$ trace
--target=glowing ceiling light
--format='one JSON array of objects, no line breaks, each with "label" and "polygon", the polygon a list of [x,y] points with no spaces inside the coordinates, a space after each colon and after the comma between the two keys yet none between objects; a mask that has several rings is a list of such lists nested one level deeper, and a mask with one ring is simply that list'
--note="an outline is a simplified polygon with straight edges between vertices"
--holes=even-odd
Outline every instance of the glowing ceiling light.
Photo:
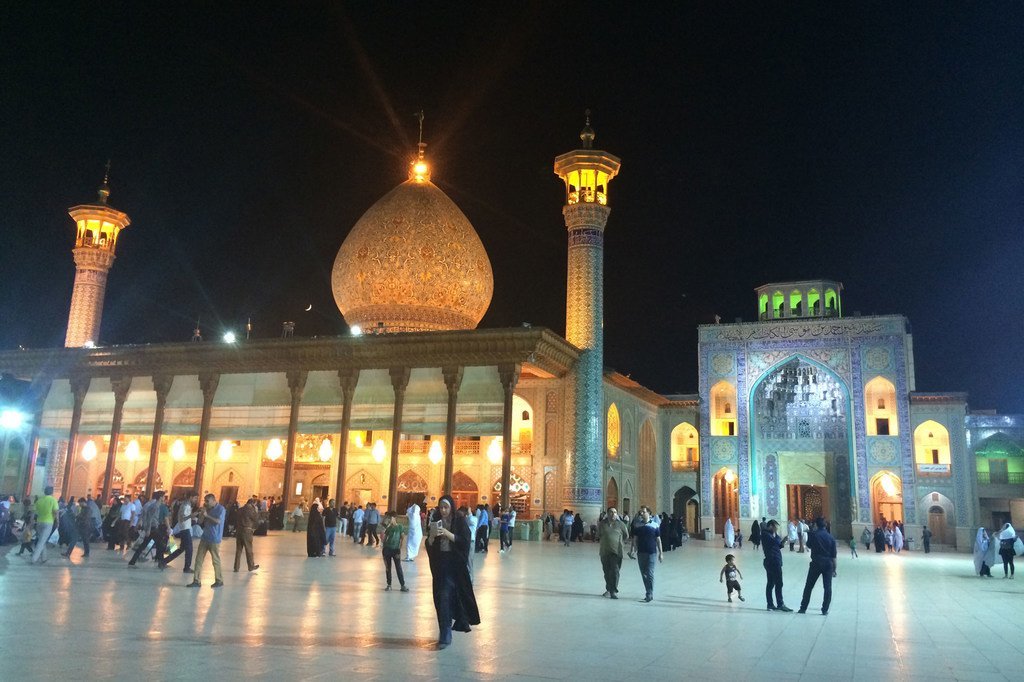
[{"label": "glowing ceiling light", "polygon": [[176,461],[179,461],[183,459],[186,453],[186,447],[184,441],[180,438],[175,440],[171,447],[170,452],[172,459]]},{"label": "glowing ceiling light", "polygon": [[97,456],[97,447],[94,441],[90,439],[83,446],[81,454],[83,461],[90,462]]},{"label": "glowing ceiling light", "polygon": [[268,444],[266,452],[268,459],[273,462],[277,461],[283,455],[283,450],[281,440],[277,438],[272,438]]},{"label": "glowing ceiling light", "polygon": [[364,446],[361,433],[356,433],[354,440],[356,448],[363,448]]},{"label": "glowing ceiling light", "polygon": [[383,439],[377,439],[372,448],[372,455],[375,461],[379,463],[383,461],[386,455],[386,448]]},{"label": "glowing ceiling light", "polygon": [[737,478],[732,470],[727,470],[724,476],[726,482],[731,484]]},{"label": "glowing ceiling light", "polygon": [[16,430],[21,428],[25,420],[25,416],[20,411],[11,409],[0,411],[0,428],[7,430]]},{"label": "glowing ceiling light", "polygon": [[96,347],[95,342],[92,340],[87,340],[83,343],[83,347],[88,349],[92,349]]},{"label": "glowing ceiling light", "polygon": [[227,461],[231,459],[233,445],[230,440],[222,440],[218,448],[218,455],[222,461]]},{"label": "glowing ceiling light", "polygon": [[333,454],[333,449],[329,439],[325,438],[322,442],[319,448],[319,457],[322,462],[329,462]]},{"label": "glowing ceiling light", "polygon": [[135,461],[139,459],[140,449],[138,441],[134,439],[127,444],[125,452],[126,458],[130,461]]},{"label": "glowing ceiling light", "polygon": [[487,456],[490,462],[494,464],[497,464],[501,462],[503,454],[502,445],[502,437],[497,437],[489,444],[487,452]]},{"label": "glowing ceiling light", "polygon": [[429,461],[434,464],[438,464],[442,460],[443,456],[442,448],[440,442],[435,440],[431,443],[428,454]]},{"label": "glowing ceiling light", "polygon": [[899,491],[893,476],[891,474],[885,473],[880,480],[880,484],[886,494],[891,497],[896,496]]}]

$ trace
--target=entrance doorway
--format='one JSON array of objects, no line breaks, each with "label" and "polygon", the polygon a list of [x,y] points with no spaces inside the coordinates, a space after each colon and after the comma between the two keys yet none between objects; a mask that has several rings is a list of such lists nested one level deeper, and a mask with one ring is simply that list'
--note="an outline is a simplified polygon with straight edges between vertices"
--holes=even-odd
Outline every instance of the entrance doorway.
[{"label": "entrance doorway", "polygon": [[221,486],[219,498],[219,503],[226,508],[228,508],[237,501],[239,486]]},{"label": "entrance doorway", "polygon": [[938,539],[939,542],[944,544],[947,542],[946,537],[947,533],[946,518],[945,510],[941,506],[931,506],[928,513],[928,526],[932,533],[934,538]]},{"label": "entrance doorway", "polygon": [[452,477],[452,490],[451,494],[457,508],[464,506],[471,511],[477,506],[479,497],[478,492],[478,487],[474,480],[462,471],[457,471]]},{"label": "entrance doorway", "polygon": [[618,506],[618,498],[619,496],[617,483],[614,477],[609,479],[606,492],[606,509],[609,508]]},{"label": "entrance doorway", "polygon": [[698,532],[699,518],[699,507],[696,497],[696,491],[686,485],[676,491],[673,498],[673,514],[682,519],[684,528],[689,534],[694,535]]},{"label": "entrance doorway", "polygon": [[903,521],[902,483],[899,477],[889,472],[882,472],[876,475],[871,486],[874,517],[874,522],[878,525],[895,521]]},{"label": "entrance doorway", "polygon": [[827,486],[809,485],[787,485],[788,518],[804,519],[810,522],[819,517],[831,519],[829,511],[829,492]]},{"label": "entrance doorway", "polygon": [[738,519],[738,480],[734,471],[724,468],[713,477],[713,489],[715,520],[715,533],[720,535],[724,533],[726,519]]}]

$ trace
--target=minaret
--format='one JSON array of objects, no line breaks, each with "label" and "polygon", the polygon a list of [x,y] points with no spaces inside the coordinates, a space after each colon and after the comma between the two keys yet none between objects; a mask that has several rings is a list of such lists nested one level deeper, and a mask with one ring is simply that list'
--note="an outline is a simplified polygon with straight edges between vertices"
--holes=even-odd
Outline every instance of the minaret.
[{"label": "minaret", "polygon": [[[555,160],[554,171],[566,184],[566,202],[562,210],[568,233],[567,299],[566,308],[566,339],[583,352],[567,384],[566,405],[570,415],[566,422],[566,446],[563,479],[563,505],[585,513],[586,518],[596,520],[602,501],[604,452],[602,442],[603,402],[603,243],[605,226],[610,212],[608,201],[608,183],[619,171],[620,159],[606,152],[593,149],[594,132],[590,125],[590,110],[586,111],[586,126],[580,134],[581,148],[558,156]],[[655,501],[639,501],[646,505]]]},{"label": "minaret", "polygon": [[115,259],[115,251],[120,231],[131,223],[126,214],[107,205],[109,194],[109,161],[103,183],[98,193],[98,200],[94,203],[74,206],[69,209],[69,214],[76,223],[77,235],[73,252],[76,268],[65,343],[65,347],[79,347],[92,345],[98,341],[108,273]]}]

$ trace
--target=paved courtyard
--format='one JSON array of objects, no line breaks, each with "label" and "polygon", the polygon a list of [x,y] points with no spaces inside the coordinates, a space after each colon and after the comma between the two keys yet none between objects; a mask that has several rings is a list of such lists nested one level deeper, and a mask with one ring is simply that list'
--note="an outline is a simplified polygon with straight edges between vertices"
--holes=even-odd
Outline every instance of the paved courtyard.
[{"label": "paved courtyard", "polygon": [[[897,556],[863,552],[855,561],[842,551],[831,613],[820,616],[820,585],[807,615],[766,612],[760,556],[748,547],[738,552],[747,601],[728,604],[717,577],[726,551],[695,540],[657,567],[654,603],[638,603],[644,593],[635,562],[625,562],[620,601],[606,600],[595,544],[517,543],[508,555],[476,555],[476,587],[483,623],[467,635],[456,633],[451,649],[433,651],[437,633],[425,553],[406,568],[411,593],[384,592],[383,566],[377,552],[344,542],[337,558],[305,559],[305,535],[286,532],[255,540],[259,572],[230,572],[235,540],[225,541],[226,587],[211,591],[209,565],[202,590],[188,590],[180,568],[159,572],[148,562],[136,570],[125,569],[126,559],[100,545],[87,561],[78,555],[70,565],[53,551],[47,564],[35,568],[11,551],[0,557],[0,602],[6,621],[0,632],[0,680],[136,678],[140,679],[400,679],[501,679],[672,680],[690,677],[709,679],[1022,679],[1024,665],[1024,581],[975,578],[969,555],[907,553]],[[797,608],[806,568],[804,555],[785,553],[786,604]]]}]

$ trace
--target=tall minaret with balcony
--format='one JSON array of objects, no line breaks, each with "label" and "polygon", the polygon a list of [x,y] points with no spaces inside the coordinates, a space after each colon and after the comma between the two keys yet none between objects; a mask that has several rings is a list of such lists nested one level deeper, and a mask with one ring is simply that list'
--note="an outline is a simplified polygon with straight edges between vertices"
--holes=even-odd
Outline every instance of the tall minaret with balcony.
[{"label": "tall minaret with balcony", "polygon": [[120,231],[130,224],[128,215],[107,205],[109,194],[109,163],[96,203],[77,205],[69,209],[69,214],[76,223],[77,235],[73,252],[76,268],[65,343],[66,348],[87,346],[98,342],[108,273],[115,259],[115,251]]},{"label": "tall minaret with balcony", "polygon": [[588,109],[585,127],[580,135],[581,147],[556,157],[553,170],[566,184],[566,201],[562,211],[568,232],[566,339],[581,350],[580,360],[567,383],[566,405],[570,413],[566,423],[563,486],[563,504],[585,513],[587,518],[597,518],[595,511],[602,506],[603,469],[604,457],[602,440],[603,406],[603,242],[606,223],[609,215],[608,186],[620,169],[620,159],[604,151],[593,149],[594,132],[590,125],[590,113]]}]

